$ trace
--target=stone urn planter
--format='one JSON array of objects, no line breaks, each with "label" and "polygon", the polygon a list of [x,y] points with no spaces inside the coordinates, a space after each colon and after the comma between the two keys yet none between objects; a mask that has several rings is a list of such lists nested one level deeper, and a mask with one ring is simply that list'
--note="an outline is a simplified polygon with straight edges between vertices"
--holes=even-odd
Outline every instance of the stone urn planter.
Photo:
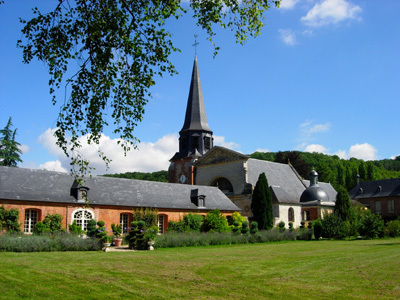
[{"label": "stone urn planter", "polygon": [[154,246],[154,240],[150,240],[152,241],[148,241],[149,249],[150,250],[154,250],[153,244]]},{"label": "stone urn planter", "polygon": [[122,243],[122,239],[118,238],[116,238],[113,240],[114,242],[115,247],[120,247]]},{"label": "stone urn planter", "polygon": [[108,243],[103,243],[103,246],[104,248],[112,246],[111,245],[111,243],[110,243],[106,242]]}]

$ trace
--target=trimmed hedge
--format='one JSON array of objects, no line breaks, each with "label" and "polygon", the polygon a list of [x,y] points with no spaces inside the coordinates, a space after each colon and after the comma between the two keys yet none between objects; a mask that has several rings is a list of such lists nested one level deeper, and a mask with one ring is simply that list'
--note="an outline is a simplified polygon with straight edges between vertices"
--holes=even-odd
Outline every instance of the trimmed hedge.
[{"label": "trimmed hedge", "polygon": [[94,251],[101,250],[103,244],[97,239],[89,238],[83,239],[77,236],[64,233],[53,235],[39,235],[41,236],[34,235],[30,236],[24,235],[0,235],[0,251],[15,252],[39,252],[62,251]]},{"label": "trimmed hedge", "polygon": [[251,235],[243,234],[242,235],[229,232],[222,233],[218,232],[197,233],[195,232],[188,233],[168,232],[156,238],[154,247],[157,248],[182,247],[197,246],[220,245],[242,244],[253,243],[275,242],[278,241],[291,241],[296,240],[296,232],[292,232],[288,231],[282,232],[276,229],[264,230]]}]

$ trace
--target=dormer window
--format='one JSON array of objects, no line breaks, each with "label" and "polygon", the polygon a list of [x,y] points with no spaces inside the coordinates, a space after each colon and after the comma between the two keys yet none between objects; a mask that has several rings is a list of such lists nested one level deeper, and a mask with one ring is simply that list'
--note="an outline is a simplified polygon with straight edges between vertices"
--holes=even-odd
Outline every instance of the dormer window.
[{"label": "dormer window", "polygon": [[201,208],[205,208],[205,195],[199,195],[198,193],[198,189],[194,189],[192,190],[191,191],[191,202],[197,206],[197,207]]},{"label": "dormer window", "polygon": [[81,186],[79,186],[78,182],[75,180],[71,188],[70,195],[74,197],[78,202],[86,202],[88,199],[88,195],[89,187]]}]

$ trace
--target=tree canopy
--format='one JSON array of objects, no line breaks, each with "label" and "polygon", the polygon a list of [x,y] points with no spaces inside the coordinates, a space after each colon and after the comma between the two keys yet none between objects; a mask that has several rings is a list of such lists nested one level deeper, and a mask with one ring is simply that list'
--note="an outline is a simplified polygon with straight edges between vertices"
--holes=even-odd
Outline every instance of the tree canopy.
[{"label": "tree canopy", "polygon": [[11,127],[13,126],[11,117],[10,117],[5,127],[0,130],[1,137],[0,138],[0,165],[5,166],[17,167],[17,163],[22,162],[21,156],[22,152],[19,148],[20,144],[15,140],[17,129],[12,130]]},{"label": "tree canopy", "polygon": [[[23,50],[23,61],[28,64],[35,58],[45,63],[48,67],[50,92],[53,104],[60,106],[56,131],[57,143],[79,168],[76,173],[86,173],[88,163],[78,150],[81,146],[79,137],[87,135],[87,142],[97,144],[105,127],[111,126],[114,133],[121,138],[121,145],[126,152],[140,140],[132,133],[143,117],[145,106],[151,96],[150,89],[155,83],[155,78],[166,74],[174,75],[176,70],[169,56],[174,52],[181,51],[175,47],[171,38],[172,34],[165,25],[167,20],[174,18],[178,19],[185,13],[192,12],[197,25],[207,33],[208,38],[212,43],[216,27],[226,28],[233,31],[237,42],[243,44],[248,38],[259,35],[263,24],[264,14],[272,5],[279,6],[280,0],[227,1],[195,0],[183,4],[178,0],[165,1],[121,0],[57,0],[53,11],[43,13],[37,8],[33,9],[35,17],[30,20],[20,20],[24,25],[22,32],[24,38],[17,43]],[[56,91],[64,86],[66,90],[65,97],[58,99]],[[99,150],[99,155],[108,163],[106,155]],[[215,44],[215,55],[220,48]],[[77,64],[77,70],[71,70]]]},{"label": "tree canopy", "polygon": [[336,190],[339,186],[343,186],[348,190],[352,189],[357,183],[357,175],[360,175],[360,181],[370,181],[383,179],[398,178],[400,175],[400,159],[389,159],[370,161],[366,161],[354,158],[347,159],[341,159],[336,155],[328,155],[320,153],[314,153],[295,151],[285,151],[281,152],[267,152],[269,153],[256,152],[250,155],[253,158],[283,163],[291,163],[302,178],[309,179],[310,169],[315,168],[319,175],[319,181],[324,182],[330,182]]}]

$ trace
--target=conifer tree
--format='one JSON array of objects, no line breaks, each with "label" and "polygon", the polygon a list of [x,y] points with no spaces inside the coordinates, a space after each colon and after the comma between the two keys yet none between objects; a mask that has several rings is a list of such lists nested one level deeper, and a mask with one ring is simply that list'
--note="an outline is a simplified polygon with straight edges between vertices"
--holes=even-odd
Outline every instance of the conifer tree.
[{"label": "conifer tree", "polygon": [[13,131],[11,130],[12,124],[11,117],[10,117],[4,129],[0,130],[1,137],[0,138],[0,165],[5,166],[9,166],[16,167],[18,162],[22,162],[20,155],[23,152],[17,147],[21,145],[15,140],[17,129]]},{"label": "conifer tree", "polygon": [[351,212],[351,204],[349,195],[346,189],[342,186],[340,186],[337,191],[336,201],[335,206],[334,213],[340,218],[344,221],[348,220],[350,216]]},{"label": "conifer tree", "polygon": [[273,226],[273,213],[272,200],[272,196],[265,173],[260,174],[253,193],[252,200],[251,209],[253,213],[254,217],[258,224],[258,229],[271,229]]}]

